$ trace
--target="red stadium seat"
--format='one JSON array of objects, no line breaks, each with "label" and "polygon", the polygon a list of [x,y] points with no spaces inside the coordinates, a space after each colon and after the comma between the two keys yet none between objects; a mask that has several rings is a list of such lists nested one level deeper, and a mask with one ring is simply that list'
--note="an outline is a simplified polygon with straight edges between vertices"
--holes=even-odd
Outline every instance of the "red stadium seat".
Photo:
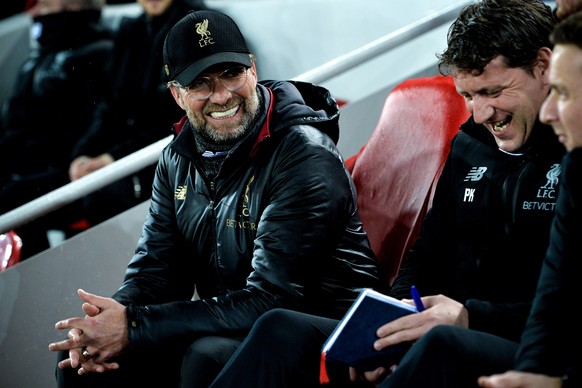
[{"label": "red stadium seat", "polygon": [[421,222],[432,201],[433,192],[448,152],[450,141],[460,126],[469,116],[462,97],[457,93],[451,78],[438,75],[433,77],[418,78],[405,81],[394,88],[387,97],[379,121],[366,145],[355,155],[346,160],[346,164],[351,172],[358,192],[358,206],[364,227],[368,234],[372,248],[377,256],[380,269],[387,284],[391,284],[400,268],[400,263],[418,234]]},{"label": "red stadium seat", "polygon": [[20,238],[14,231],[11,231],[0,235],[0,272],[1,272],[12,266],[20,261],[20,257],[22,245],[22,242]]}]

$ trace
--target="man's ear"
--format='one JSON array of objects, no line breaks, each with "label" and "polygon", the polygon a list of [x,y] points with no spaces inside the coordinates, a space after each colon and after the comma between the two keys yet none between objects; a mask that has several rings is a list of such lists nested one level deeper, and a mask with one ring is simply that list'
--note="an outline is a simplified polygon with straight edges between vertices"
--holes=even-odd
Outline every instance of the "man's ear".
[{"label": "man's ear", "polygon": [[181,109],[185,110],[185,109],[182,97],[180,92],[177,87],[171,84],[169,87],[170,91],[176,102],[180,107]]},{"label": "man's ear", "polygon": [[547,47],[543,47],[538,50],[538,62],[537,66],[539,67],[541,75],[547,79],[549,74],[549,69],[551,61],[551,57],[552,53],[551,49]]},{"label": "man's ear", "polygon": [[254,59],[252,62],[251,69],[251,73],[254,77],[256,82],[257,80],[258,82],[256,67]]}]

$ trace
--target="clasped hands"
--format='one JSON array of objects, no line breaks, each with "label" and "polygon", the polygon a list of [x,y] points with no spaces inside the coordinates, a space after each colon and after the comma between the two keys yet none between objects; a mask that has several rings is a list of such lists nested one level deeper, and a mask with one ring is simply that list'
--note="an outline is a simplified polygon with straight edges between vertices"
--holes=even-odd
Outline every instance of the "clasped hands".
[{"label": "clasped hands", "polygon": [[70,180],[73,181],[78,179],[88,174],[106,166],[114,162],[113,157],[109,154],[105,153],[95,157],[82,156],[78,157],[72,161],[69,167],[69,171],[68,171]]},{"label": "clasped hands", "polygon": [[88,293],[79,288],[78,294],[83,302],[82,307],[85,317],[73,317],[62,320],[55,324],[55,330],[68,330],[67,339],[49,344],[49,351],[68,351],[70,357],[58,363],[59,369],[80,367],[77,374],[81,375],[91,372],[101,373],[119,368],[119,363],[108,361],[113,357],[117,356],[125,352],[129,344],[127,333],[126,308],[115,300]]},{"label": "clasped hands", "polygon": [[[402,342],[414,342],[431,329],[437,325],[446,324],[468,327],[468,312],[462,304],[454,300],[443,295],[436,295],[422,297],[422,301],[426,309],[420,313],[407,315],[390,322],[380,327],[377,331],[378,340],[374,343],[374,347],[377,351]],[[392,371],[398,366],[394,365],[387,365],[384,367],[380,367],[372,371],[359,371],[351,367],[349,369],[350,378],[353,382],[360,380],[367,381],[371,383],[378,383],[386,377],[389,371]],[[403,299],[403,301],[409,304],[414,305],[413,299]]]}]

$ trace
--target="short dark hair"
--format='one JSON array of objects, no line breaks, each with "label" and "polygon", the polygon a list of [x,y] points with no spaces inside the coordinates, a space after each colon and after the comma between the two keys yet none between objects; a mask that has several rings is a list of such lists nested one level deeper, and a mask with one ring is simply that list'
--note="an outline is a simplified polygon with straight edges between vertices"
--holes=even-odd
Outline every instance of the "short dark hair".
[{"label": "short dark hair", "polygon": [[573,44],[582,49],[582,10],[569,16],[559,23],[551,34],[550,39],[553,44]]},{"label": "short dark hair", "polygon": [[498,56],[504,57],[509,67],[521,67],[531,72],[537,61],[539,49],[543,47],[553,48],[549,37],[556,23],[556,19],[550,7],[540,0],[482,0],[463,9],[448,30],[446,50],[441,54],[437,54],[439,73],[449,75],[456,71],[481,74],[488,63]]}]

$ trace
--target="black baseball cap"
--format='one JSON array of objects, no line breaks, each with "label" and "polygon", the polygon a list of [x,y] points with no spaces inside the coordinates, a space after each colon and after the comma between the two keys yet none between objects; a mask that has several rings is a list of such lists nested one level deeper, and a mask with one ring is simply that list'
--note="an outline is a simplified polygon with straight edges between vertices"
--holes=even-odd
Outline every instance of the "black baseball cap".
[{"label": "black baseball cap", "polygon": [[228,16],[220,12],[212,10],[202,10],[200,11],[193,11],[189,13],[172,27],[165,38],[163,50],[164,64],[164,69],[170,81],[175,80],[186,87],[203,71],[211,66],[221,63],[231,63],[251,67],[250,51],[244,38],[235,22]]}]

